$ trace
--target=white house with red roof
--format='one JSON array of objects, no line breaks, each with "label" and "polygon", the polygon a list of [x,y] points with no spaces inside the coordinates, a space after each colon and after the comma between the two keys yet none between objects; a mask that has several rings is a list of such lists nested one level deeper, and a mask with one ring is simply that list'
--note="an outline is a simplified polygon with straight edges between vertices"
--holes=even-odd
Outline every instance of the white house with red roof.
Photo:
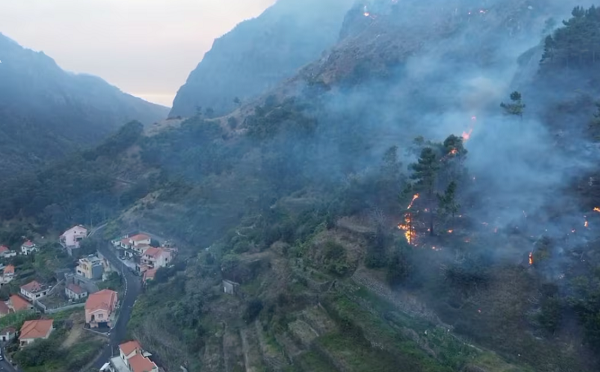
[{"label": "white house with red roof", "polygon": [[141,258],[141,263],[153,268],[165,267],[170,263],[172,259],[171,252],[162,248],[157,248],[151,247],[145,251]]},{"label": "white house with red roof", "polygon": [[5,258],[13,257],[17,255],[17,252],[10,250],[7,246],[3,245],[0,245],[0,257]]},{"label": "white house with red roof", "polygon": [[21,253],[24,255],[29,255],[39,250],[38,249],[36,245],[36,244],[29,240],[27,240],[21,247]]},{"label": "white house with red roof", "polygon": [[49,290],[46,286],[34,280],[20,287],[20,293],[26,298],[32,301],[43,297],[47,295]]},{"label": "white house with red roof", "polygon": [[11,282],[13,279],[14,281],[15,267],[12,265],[8,265],[4,267],[2,276],[0,276],[0,287]]},{"label": "white house with red roof", "polygon": [[87,229],[81,225],[77,225],[69,229],[62,234],[59,239],[61,245],[66,249],[71,256],[74,250],[80,248],[80,242],[87,237],[88,233]]},{"label": "white house with red roof", "polygon": [[20,331],[19,339],[21,347],[32,343],[38,339],[47,339],[50,335],[53,330],[53,319],[40,319],[36,320],[25,321]]},{"label": "white house with red roof", "polygon": [[138,234],[129,238],[130,244],[134,246],[137,246],[141,244],[150,245],[151,243],[151,237],[145,234]]},{"label": "white house with red roof", "polygon": [[138,341],[134,340],[119,345],[119,356],[112,357],[109,363],[111,371],[118,372],[158,372],[159,370],[157,365],[148,358],[151,354],[144,351]]},{"label": "white house with red roof", "polygon": [[75,300],[79,300],[88,296],[88,292],[80,286],[74,283],[70,283],[65,286],[65,295],[70,299]]}]

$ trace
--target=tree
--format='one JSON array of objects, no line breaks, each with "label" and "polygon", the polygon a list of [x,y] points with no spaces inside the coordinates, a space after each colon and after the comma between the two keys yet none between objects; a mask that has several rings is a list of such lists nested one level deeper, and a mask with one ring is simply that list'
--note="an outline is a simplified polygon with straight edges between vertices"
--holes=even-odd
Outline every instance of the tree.
[{"label": "tree", "polygon": [[196,108],[196,114],[197,116],[201,116],[202,114],[202,106],[197,105]]},{"label": "tree", "polygon": [[515,91],[510,94],[511,103],[506,103],[502,102],[500,105],[504,110],[506,115],[514,115],[518,116],[522,118],[524,110],[526,105],[522,103],[522,95],[517,91]]},{"label": "tree", "polygon": [[415,189],[425,194],[424,200],[425,200],[428,206],[430,214],[430,219],[429,223],[430,227],[430,234],[434,236],[434,215],[433,211],[435,200],[435,185],[439,164],[435,151],[431,147],[427,147],[422,150],[417,163],[412,164],[411,169],[415,172],[411,175],[411,179],[415,180]]},{"label": "tree", "polygon": [[205,117],[210,119],[214,117],[214,110],[212,108],[208,107],[207,109],[206,107],[205,113]]},{"label": "tree", "polygon": [[233,103],[237,106],[239,106],[237,107],[241,106],[241,101],[237,96],[233,99]]},{"label": "tree", "polygon": [[458,211],[460,207],[456,200],[456,193],[457,185],[453,180],[448,186],[444,194],[440,196],[438,193],[439,206],[439,210],[442,213],[449,214],[454,221],[455,215]]}]

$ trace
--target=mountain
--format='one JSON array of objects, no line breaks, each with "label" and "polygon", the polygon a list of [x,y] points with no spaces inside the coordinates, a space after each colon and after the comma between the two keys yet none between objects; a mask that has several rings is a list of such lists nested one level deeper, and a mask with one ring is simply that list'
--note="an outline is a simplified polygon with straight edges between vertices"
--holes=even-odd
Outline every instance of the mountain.
[{"label": "mountain", "polygon": [[194,116],[199,106],[204,109],[212,108],[216,114],[223,114],[235,108],[234,100],[236,97],[243,101],[267,90],[275,84],[293,75],[297,69],[319,57],[321,53],[335,42],[345,13],[354,0],[309,0],[302,2],[291,0],[280,0],[257,18],[240,23],[231,31],[214,42],[213,46],[177,93],[170,116]]},{"label": "mountain", "polygon": [[[0,181],[0,216],[9,221],[24,218],[23,229],[59,230],[85,220],[110,221],[105,238],[113,238],[135,230],[150,231],[179,245],[179,256],[173,266],[159,269],[136,303],[127,330],[170,369],[217,372],[222,370],[481,372],[518,371],[598,371],[600,315],[600,229],[599,112],[594,110],[598,95],[595,47],[600,28],[597,8],[564,12],[565,0],[399,1],[380,0],[352,7],[345,16],[338,40],[325,54],[228,115],[212,119],[200,114],[145,133],[141,124],[132,121],[96,149],[77,154],[30,177]],[[235,296],[223,292],[223,280],[236,281]],[[578,91],[562,80],[565,75],[577,76]],[[547,27],[550,19],[570,19],[561,26]]]},{"label": "mountain", "polygon": [[45,161],[62,157],[75,149],[93,145],[128,121],[135,120],[148,124],[166,117],[168,109],[142,100],[127,94],[97,77],[89,75],[69,73],[61,69],[54,60],[42,53],[26,49],[0,33],[0,173],[4,174],[24,169],[40,164]]}]

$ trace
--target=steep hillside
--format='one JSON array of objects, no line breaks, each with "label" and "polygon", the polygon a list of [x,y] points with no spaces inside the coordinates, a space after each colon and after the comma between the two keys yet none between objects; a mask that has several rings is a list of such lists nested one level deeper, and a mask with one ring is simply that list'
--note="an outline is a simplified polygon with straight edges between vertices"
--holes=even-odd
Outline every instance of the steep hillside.
[{"label": "steep hillside", "polygon": [[32,167],[48,160],[60,158],[77,148],[86,147],[96,144],[102,139],[128,121],[139,120],[147,125],[167,116],[167,108],[152,104],[124,93],[99,78],[88,75],[78,75],[63,71],[53,60],[42,52],[36,52],[23,48],[10,39],[0,34],[0,173],[5,174]]},{"label": "steep hillside", "polygon": [[321,53],[336,41],[343,17],[354,0],[313,0],[307,1],[281,0],[257,18],[243,22],[230,32],[215,41],[213,46],[189,77],[185,85],[181,87],[174,101],[170,117],[181,116],[187,117],[195,115],[198,107],[203,109],[212,108],[216,114],[223,114],[237,107],[234,101],[236,97],[243,101],[263,92],[284,79],[293,75],[297,69],[319,57]]}]

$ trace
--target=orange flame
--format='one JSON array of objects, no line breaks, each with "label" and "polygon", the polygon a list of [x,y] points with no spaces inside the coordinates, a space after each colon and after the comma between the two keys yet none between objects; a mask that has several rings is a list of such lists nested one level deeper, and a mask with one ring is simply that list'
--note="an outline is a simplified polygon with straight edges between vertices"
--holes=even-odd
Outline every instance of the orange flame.
[{"label": "orange flame", "polygon": [[593,211],[598,212],[600,213],[600,208],[599,207],[595,207],[593,210]]},{"label": "orange flame", "polygon": [[588,221],[586,220],[584,223],[584,227],[586,227],[587,229],[588,225]]},{"label": "orange flame", "polygon": [[467,132],[463,131],[462,136],[462,137],[465,142],[469,140],[473,129],[472,128]]},{"label": "orange flame", "polygon": [[409,244],[414,244],[414,243],[416,236],[412,223],[412,216],[410,212],[406,212],[405,215],[404,219],[404,223],[402,223],[398,224],[398,229],[403,230],[406,239]]},{"label": "orange flame", "polygon": [[531,251],[529,254],[529,265],[533,265],[533,254]]},{"label": "orange flame", "polygon": [[452,149],[450,152],[450,154],[454,155],[458,153],[458,150],[456,149]]},{"label": "orange flame", "polygon": [[453,230],[448,230],[448,233],[453,233]]},{"label": "orange flame", "polygon": [[415,201],[415,200],[419,198],[419,194],[415,194],[412,199],[410,203],[407,208],[407,209],[411,209]]}]

